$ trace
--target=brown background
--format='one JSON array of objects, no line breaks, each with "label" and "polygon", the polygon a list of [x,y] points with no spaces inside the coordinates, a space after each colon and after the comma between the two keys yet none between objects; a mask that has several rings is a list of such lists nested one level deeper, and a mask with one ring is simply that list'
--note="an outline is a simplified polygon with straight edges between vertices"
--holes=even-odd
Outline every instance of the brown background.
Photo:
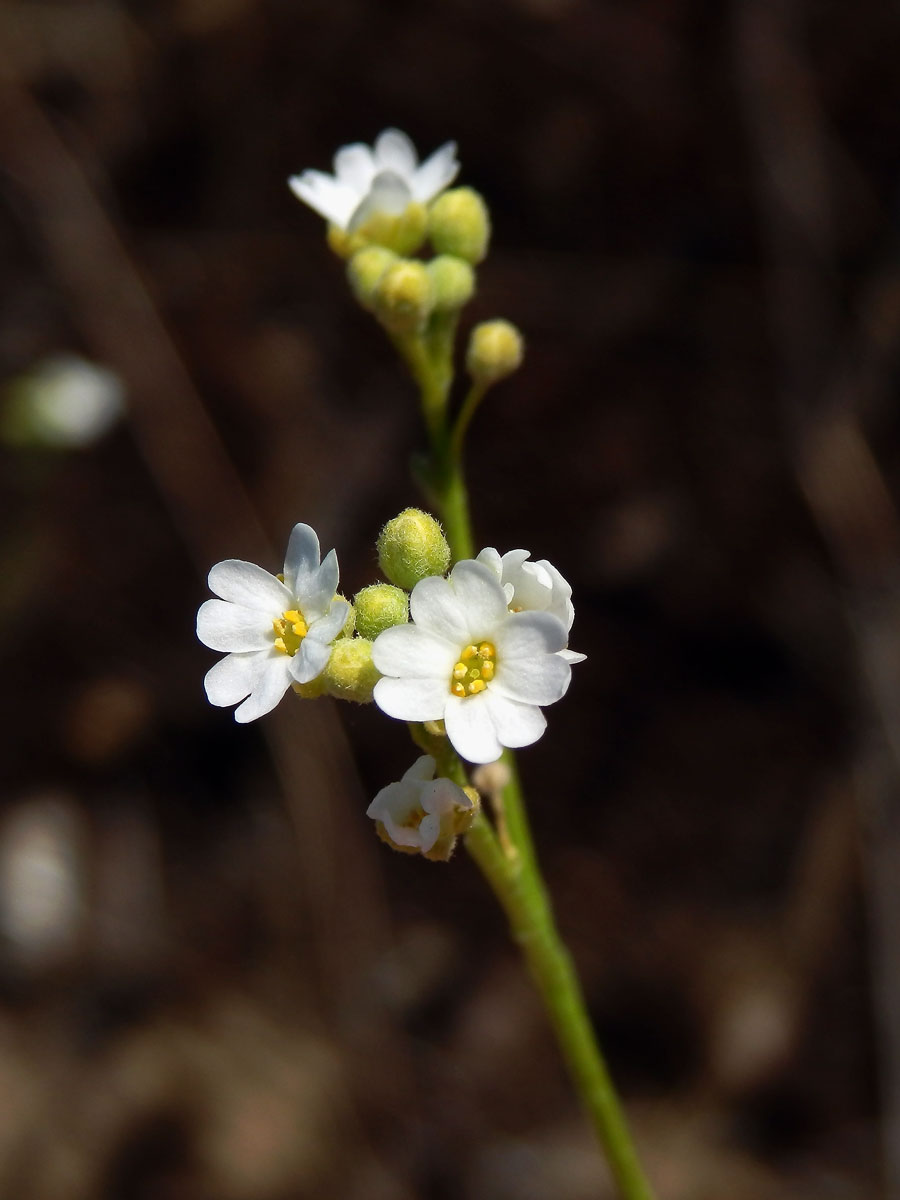
[{"label": "brown background", "polygon": [[489,198],[496,236],[469,319],[506,315],[527,334],[527,365],[484,404],[468,454],[479,541],[551,558],[576,586],[573,646],[589,654],[541,743],[521,756],[547,877],[650,1172],[666,1200],[866,1198],[900,1193],[898,907],[898,524],[896,515],[900,18],[889,4],[547,0],[380,4],[349,0],[135,0],[131,3],[0,3],[0,376],[9,383],[48,353],[72,350],[117,369],[130,392],[128,422],[81,453],[0,450],[1,897],[48,886],[40,850],[49,836],[71,864],[72,898],[56,941],[24,941],[0,912],[0,1193],[28,1200],[292,1200],[296,1197],[580,1200],[611,1193],[532,994],[479,877],[462,853],[447,867],[389,854],[363,814],[369,797],[410,763],[404,729],[372,710],[289,701],[251,728],[206,705],[200,682],[213,657],[192,636],[209,564],[232,555],[276,568],[290,526],[305,519],[338,554],[349,593],[374,578],[374,538],[382,521],[417,498],[405,466],[420,437],[412,391],[379,331],[352,303],[318,218],[290,197],[285,177],[395,123],[426,153],[455,137],[466,181]]}]

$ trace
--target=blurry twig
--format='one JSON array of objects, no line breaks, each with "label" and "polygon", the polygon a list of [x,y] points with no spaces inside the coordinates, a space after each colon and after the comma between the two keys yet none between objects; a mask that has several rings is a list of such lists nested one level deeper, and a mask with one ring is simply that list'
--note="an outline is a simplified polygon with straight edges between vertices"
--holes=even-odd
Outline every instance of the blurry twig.
[{"label": "blurry twig", "polygon": [[882,1052],[879,1056],[885,1107],[885,1173],[889,1195],[900,1195],[900,971],[896,966],[900,934],[900,886],[896,870],[900,846],[900,520],[862,425],[862,414],[881,400],[889,371],[900,349],[900,306],[890,302],[898,281],[883,275],[872,282],[862,304],[857,346],[840,345],[834,294],[836,263],[825,125],[817,105],[809,67],[800,49],[799,4],[751,0],[735,4],[735,47],[745,119],[758,166],[760,212],[772,299],[772,328],[780,360],[783,408],[794,469],[810,510],[840,572],[848,618],[855,637],[867,703],[876,727],[862,743],[863,767],[857,782],[864,799],[866,879],[872,913],[872,948]]},{"label": "blurry twig", "polygon": [[[0,64],[0,155],[9,188],[17,189],[52,270],[95,357],[113,367],[127,382],[133,431],[148,468],[200,571],[219,558],[238,555],[273,564],[276,558],[247,493],[228,456],[149,293],[80,162],[60,138],[17,74],[9,55]],[[372,960],[385,940],[386,920],[361,824],[349,817],[365,809],[359,785],[348,765],[353,761],[338,719],[329,704],[305,705],[302,737],[297,736],[297,708],[284,704],[266,721],[266,733],[295,827],[300,864],[297,887],[306,904],[322,1008],[334,1015],[336,997],[361,977],[363,964]],[[347,902],[347,880],[353,880],[354,902]]]}]

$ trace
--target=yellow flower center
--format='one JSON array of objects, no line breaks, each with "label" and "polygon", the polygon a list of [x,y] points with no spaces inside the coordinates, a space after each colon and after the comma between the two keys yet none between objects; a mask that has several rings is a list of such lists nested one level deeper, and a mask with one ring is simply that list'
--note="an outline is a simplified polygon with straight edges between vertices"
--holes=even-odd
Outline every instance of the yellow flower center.
[{"label": "yellow flower center", "polygon": [[459,661],[454,665],[450,682],[450,690],[452,694],[461,698],[483,692],[494,676],[496,667],[496,649],[490,642],[485,641],[479,644],[470,644],[462,650]]},{"label": "yellow flower center", "polygon": [[282,617],[273,621],[273,627],[275,634],[274,646],[281,652],[293,656],[299,648],[301,642],[308,632],[308,627],[301,613],[297,610],[288,610],[282,613]]}]

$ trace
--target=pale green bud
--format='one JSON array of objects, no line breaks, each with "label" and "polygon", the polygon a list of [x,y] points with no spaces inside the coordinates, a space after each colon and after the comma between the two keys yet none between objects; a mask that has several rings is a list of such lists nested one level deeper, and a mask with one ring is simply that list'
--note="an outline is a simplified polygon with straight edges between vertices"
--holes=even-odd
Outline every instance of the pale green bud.
[{"label": "pale green bud", "polygon": [[382,246],[370,245],[356,252],[348,262],[347,275],[351,287],[358,301],[369,310],[374,307],[373,297],[375,288],[388,268],[398,261],[398,256],[392,251]]},{"label": "pale green bud", "polygon": [[302,684],[295,682],[291,683],[292,690],[303,699],[316,699],[326,694],[326,680],[324,672],[308,683]]},{"label": "pale green bud", "polygon": [[408,620],[408,597],[403,590],[390,584],[373,584],[361,590],[354,599],[358,632],[364,637],[374,640],[384,630],[394,625],[405,624]]},{"label": "pale green bud", "polygon": [[329,660],[321,677],[327,693],[335,698],[363,703],[371,703],[374,687],[380,676],[372,660],[372,640],[356,636],[337,640],[334,644]]},{"label": "pale green bud", "polygon": [[399,255],[411,255],[421,247],[425,239],[427,223],[427,213],[424,205],[415,201],[401,214],[395,215],[379,212],[374,213],[363,225],[351,232],[334,225],[329,226],[327,236],[328,243],[331,249],[342,258],[348,259],[365,246],[375,244],[392,250]]},{"label": "pale green bud", "polygon": [[439,311],[454,311],[459,309],[471,299],[475,289],[475,276],[471,265],[463,259],[450,254],[443,254],[437,256],[426,265],[433,285],[435,300],[435,308]]},{"label": "pale green bud", "polygon": [[445,192],[434,201],[428,212],[428,236],[438,254],[452,254],[475,264],[483,260],[487,252],[491,230],[489,213],[483,198],[471,188],[461,187]]},{"label": "pale green bud", "polygon": [[373,310],[386,328],[395,333],[406,334],[418,332],[423,328],[434,307],[435,296],[431,278],[425,265],[417,260],[401,259],[391,266],[382,274],[372,294]]},{"label": "pale green bud", "polygon": [[[338,635],[339,638],[348,638],[352,636],[356,627],[356,612],[352,602],[349,606],[348,616],[342,629]],[[347,600],[337,592],[334,599],[338,600]]]},{"label": "pale green bud", "polygon": [[409,507],[385,525],[377,541],[380,568],[387,578],[399,587],[410,590],[424,577],[445,574],[450,562],[450,548],[443,534],[440,524],[429,513]]},{"label": "pale green bud", "polygon": [[524,351],[523,339],[516,327],[506,320],[498,319],[478,324],[471,333],[466,356],[467,368],[474,381],[487,387],[515,371],[521,364]]}]

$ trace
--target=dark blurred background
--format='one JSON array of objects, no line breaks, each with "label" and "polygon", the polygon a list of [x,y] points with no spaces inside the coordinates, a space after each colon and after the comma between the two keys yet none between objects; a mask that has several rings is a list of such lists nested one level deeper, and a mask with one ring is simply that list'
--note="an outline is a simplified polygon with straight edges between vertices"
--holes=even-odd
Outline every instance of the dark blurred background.
[{"label": "dark blurred background", "polygon": [[277,571],[290,526],[307,520],[338,553],[348,593],[373,580],[378,526],[417,497],[405,468],[421,437],[412,389],[378,328],[353,304],[319,218],[292,199],[285,177],[393,124],[408,131],[423,154],[456,138],[466,182],[487,195],[496,233],[467,321],[504,315],[527,335],[527,364],[484,403],[469,448],[479,542],[549,557],[575,585],[574,647],[589,654],[542,742],[520,755],[547,878],[647,1165],[664,1200],[849,1200],[900,1195],[900,551],[897,390],[900,337],[900,13],[892,3],[768,0],[449,0],[433,5],[335,0],[107,0],[61,3],[0,2],[0,645],[4,739],[0,774],[0,1194],[23,1200],[584,1200],[612,1193],[529,984],[481,879],[462,852],[447,867],[392,854],[375,839],[365,804],[412,760],[404,728],[370,709],[290,700],[250,728],[206,704],[200,681],[215,656],[196,643],[192,626],[211,562],[244,556]]}]

